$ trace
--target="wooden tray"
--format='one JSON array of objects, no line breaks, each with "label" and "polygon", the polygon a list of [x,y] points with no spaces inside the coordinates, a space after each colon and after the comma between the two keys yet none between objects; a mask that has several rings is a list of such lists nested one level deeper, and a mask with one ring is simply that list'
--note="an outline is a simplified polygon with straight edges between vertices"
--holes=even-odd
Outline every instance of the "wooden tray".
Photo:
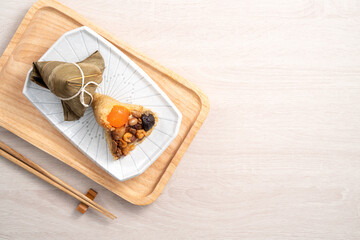
[{"label": "wooden tray", "polygon": [[[49,0],[41,0],[34,4],[27,13],[5,51],[0,60],[0,125],[39,148],[57,158],[131,203],[139,205],[148,205],[157,199],[177,166],[182,156],[207,116],[209,109],[208,97],[195,85],[143,55],[86,19],[74,11],[55,1]],[[165,92],[183,114],[183,119],[178,136],[158,159],[141,175],[121,183],[112,177],[85,156],[59,133],[34,107],[23,95],[22,91],[27,72],[31,67],[32,62],[38,60],[53,43],[64,33],[82,25],[86,25],[104,37],[121,50],[145,71]]]}]

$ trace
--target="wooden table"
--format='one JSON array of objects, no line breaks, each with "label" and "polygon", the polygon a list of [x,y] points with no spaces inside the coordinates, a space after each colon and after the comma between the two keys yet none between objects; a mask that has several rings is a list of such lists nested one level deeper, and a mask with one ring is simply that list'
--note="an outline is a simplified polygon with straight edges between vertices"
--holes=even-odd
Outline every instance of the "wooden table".
[{"label": "wooden table", "polygon": [[[37,149],[11,133],[0,128],[0,139],[84,193],[91,187],[99,192],[96,201],[119,217],[117,221],[111,221],[91,210],[83,216],[76,212],[77,201],[0,157],[0,239],[197,239],[201,238],[212,239],[219,237],[241,239],[360,239],[360,103],[360,4],[356,1],[235,1],[122,1],[100,0],[82,1],[60,0],[64,3],[142,52],[198,85],[210,98],[210,114],[159,199],[152,205],[141,207],[128,203],[61,162]],[[36,1],[0,1],[0,53],[4,50],[27,10]]]}]

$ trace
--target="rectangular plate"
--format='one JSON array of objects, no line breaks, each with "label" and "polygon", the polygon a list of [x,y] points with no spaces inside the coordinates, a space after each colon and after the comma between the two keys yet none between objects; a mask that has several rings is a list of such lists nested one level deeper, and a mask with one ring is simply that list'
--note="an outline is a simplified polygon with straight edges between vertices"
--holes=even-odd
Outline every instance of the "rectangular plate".
[{"label": "rectangular plate", "polygon": [[165,150],[177,135],[180,127],[182,115],[176,107],[166,95],[148,75],[116,47],[88,27],[84,26],[68,32],[60,37],[38,61],[51,61],[78,62],[83,60],[96,51],[100,52],[104,59],[105,65],[105,70],[103,74],[103,81],[95,91],[111,97],[121,102],[141,105],[157,113],[159,121],[151,134],[128,155],[115,161],[107,146],[104,132],[101,126],[97,124],[91,107],[87,109],[83,117],[76,121],[64,121],[62,106],[60,99],[46,89],[30,81],[30,75],[32,69],[28,72],[23,92],[30,102],[66,137],[88,157],[100,166],[111,175],[121,181],[127,180],[143,173]]},{"label": "rectangular plate", "polygon": [[[39,148],[62,161],[126,200],[134,204],[141,205],[149,204],[156,200],[170,178],[184,153],[207,116],[209,109],[208,97],[195,85],[143,55],[100,28],[72,10],[55,1],[44,0],[36,3],[30,8],[13,37],[0,60],[0,125]],[[178,135],[160,157],[143,174],[122,183],[107,173],[84,155],[47,121],[41,114],[26,98],[22,93],[26,75],[30,68],[33,61],[37,61],[61,35],[68,31],[83,26],[88,26],[119,49],[146,72],[162,89],[181,112],[183,116]]]}]

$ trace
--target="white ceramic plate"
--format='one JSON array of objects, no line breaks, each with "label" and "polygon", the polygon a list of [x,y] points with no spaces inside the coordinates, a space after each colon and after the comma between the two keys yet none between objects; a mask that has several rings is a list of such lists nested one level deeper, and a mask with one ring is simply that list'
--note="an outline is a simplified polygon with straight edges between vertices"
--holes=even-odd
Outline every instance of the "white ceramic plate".
[{"label": "white ceramic plate", "polygon": [[144,71],[113,45],[88,27],[81,27],[66,33],[56,41],[48,51],[38,61],[56,61],[77,62],[83,60],[98,49],[104,59],[106,67],[103,76],[103,80],[97,92],[110,96],[122,102],[142,105],[152,110],[158,114],[159,122],[150,135],[127,156],[114,161],[108,147],[104,135],[103,128],[98,125],[94,118],[92,108],[88,108],[81,120],[67,122],[63,120],[63,113],[60,100],[48,90],[37,85],[29,80],[30,70],[27,76],[23,93],[36,108],[66,137],[86,155],[113,176],[122,181],[135,177],[145,171],[163,152],[176,137],[183,117],[180,112],[166,95]]}]

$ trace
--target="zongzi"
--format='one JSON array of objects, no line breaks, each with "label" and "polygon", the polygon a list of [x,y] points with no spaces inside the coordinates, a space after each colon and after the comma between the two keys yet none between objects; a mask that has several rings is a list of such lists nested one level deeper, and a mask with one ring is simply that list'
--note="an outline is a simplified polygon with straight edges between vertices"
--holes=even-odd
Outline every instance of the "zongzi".
[{"label": "zongzi", "polygon": [[51,61],[33,62],[33,69],[30,75],[30,80],[39,85],[50,90],[54,94],[61,99],[65,121],[70,121],[77,120],[83,116],[86,109],[91,103],[96,89],[103,79],[102,75],[105,68],[104,60],[100,53],[97,51],[81,62],[72,63],[57,61]]},{"label": "zongzi", "polygon": [[134,149],[136,145],[142,142],[146,137],[150,135],[152,131],[158,122],[158,118],[156,114],[150,110],[138,105],[122,103],[108,96],[96,93],[95,92],[92,104],[95,118],[99,125],[103,127],[105,131],[105,136],[111,153],[115,159],[119,159],[121,156],[129,154],[130,151]]}]

